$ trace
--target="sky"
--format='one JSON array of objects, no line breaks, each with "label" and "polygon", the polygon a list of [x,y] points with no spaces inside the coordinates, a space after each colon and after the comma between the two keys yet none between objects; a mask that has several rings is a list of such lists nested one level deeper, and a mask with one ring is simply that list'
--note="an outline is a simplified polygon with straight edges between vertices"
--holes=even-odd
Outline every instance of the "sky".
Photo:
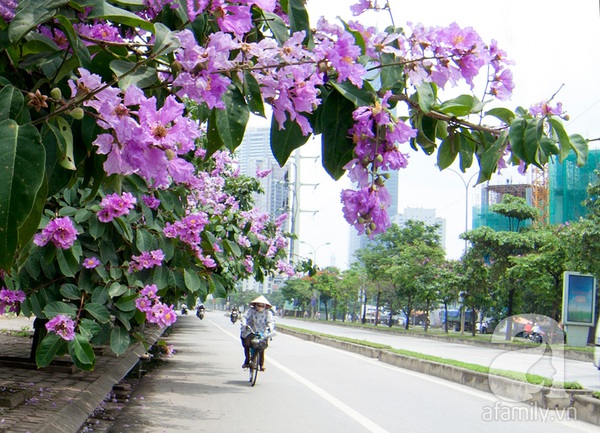
[{"label": "sky", "polygon": [[[569,133],[578,133],[589,139],[600,138],[600,13],[598,0],[580,0],[569,2],[562,0],[505,0],[498,2],[475,0],[421,0],[417,1],[389,0],[396,26],[404,26],[407,22],[420,23],[426,26],[444,26],[454,22],[464,27],[473,27],[487,43],[494,39],[514,63],[511,67],[516,85],[512,98],[502,105],[514,110],[518,105],[527,108],[533,104],[549,99],[559,90],[554,102],[561,102],[571,119],[564,124]],[[322,169],[320,159],[320,142],[318,138],[303,147],[301,152],[300,223],[299,231],[301,256],[315,258],[320,266],[336,266],[342,270],[348,267],[348,244],[350,227],[343,218],[340,191],[351,186],[347,178],[334,182]],[[446,219],[446,241],[447,259],[459,258],[466,244],[457,237],[465,230],[465,217],[471,228],[471,206],[478,203],[479,195],[473,186],[477,178],[476,164],[462,176],[457,167],[440,172],[435,165],[435,158],[414,151],[406,144],[406,150],[410,155],[409,166],[400,172],[399,198],[398,209],[401,214],[406,207],[436,209],[436,216]],[[313,26],[321,14],[331,21],[338,16],[346,21],[354,19],[349,9],[355,0],[306,0]],[[369,12],[359,18],[360,23],[382,27],[390,25],[389,14]],[[491,183],[522,183],[526,180],[512,170],[492,178]],[[461,87],[461,93],[469,93],[469,87]],[[465,199],[470,208],[465,216]]]}]

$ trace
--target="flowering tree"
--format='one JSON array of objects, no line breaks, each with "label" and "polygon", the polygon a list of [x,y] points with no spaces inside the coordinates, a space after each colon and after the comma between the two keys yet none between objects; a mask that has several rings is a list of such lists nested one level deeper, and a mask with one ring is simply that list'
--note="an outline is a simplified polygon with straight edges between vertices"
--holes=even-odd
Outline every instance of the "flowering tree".
[{"label": "flowering tree", "polygon": [[[188,296],[192,301],[210,292],[223,296],[238,279],[253,275],[258,278],[276,269],[292,272],[283,259],[286,245],[281,224],[255,212],[245,198],[255,185],[251,180],[238,180],[236,169],[222,149],[234,150],[241,142],[250,114],[267,117],[268,105],[272,113],[271,149],[281,164],[314,133],[322,136],[324,169],[336,180],[348,171],[357,188],[342,192],[345,218],[360,232],[374,236],[390,226],[385,210],[391,201],[385,187],[386,171],[407,167],[407,147],[435,154],[442,170],[459,157],[462,170],[478,162],[481,182],[507,164],[544,165],[552,154],[562,159],[573,150],[582,165],[587,157],[587,142],[579,135],[568,136],[561,123],[562,107],[545,102],[529,110],[500,108],[495,102],[508,99],[514,84],[505,54],[494,41],[487,45],[472,28],[411,26],[380,31],[351,21],[335,24],[320,20],[312,29],[302,0],[70,0],[10,0],[0,3],[0,160],[2,167],[0,197],[0,262],[5,287],[13,294],[3,296],[4,302],[47,321],[48,334],[38,348],[37,364],[46,365],[56,354],[68,352],[80,368],[94,368],[92,344],[109,342],[115,353],[122,353],[144,319],[166,326],[174,320],[171,302]],[[442,101],[442,89],[461,84],[471,88],[468,93]],[[363,0],[351,8],[355,16],[378,4]],[[483,87],[480,97],[475,96],[476,83]]]}]

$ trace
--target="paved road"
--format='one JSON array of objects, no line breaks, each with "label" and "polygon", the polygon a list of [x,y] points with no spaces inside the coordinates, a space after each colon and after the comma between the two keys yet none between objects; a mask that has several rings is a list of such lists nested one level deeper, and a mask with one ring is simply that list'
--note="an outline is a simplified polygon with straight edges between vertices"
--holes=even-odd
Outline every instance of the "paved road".
[{"label": "paved road", "polygon": [[600,433],[600,428],[583,422],[558,420],[565,412],[546,411],[535,407],[503,403],[495,396],[440,379],[390,366],[375,360],[281,334],[275,337],[268,350],[265,373],[260,373],[256,387],[249,387],[246,372],[241,369],[242,355],[238,325],[232,325],[222,312],[209,312],[202,322],[194,316],[181,316],[168,339],[179,352],[162,367],[148,374],[137,388],[109,433],[166,433],[195,432],[228,433],[235,431],[302,433],[309,432],[345,433],[430,432],[434,431],[503,433],[508,430],[512,433],[568,433],[581,432]]},{"label": "paved road", "polygon": [[327,334],[343,336],[359,340],[365,340],[388,345],[392,347],[445,358],[487,366],[499,369],[539,374],[546,377],[551,377],[560,382],[567,381],[577,381],[587,389],[600,390],[600,374],[591,362],[576,361],[565,359],[560,356],[543,356],[543,347],[537,348],[525,348],[515,351],[507,351],[469,345],[451,343],[416,337],[394,335],[387,333],[333,325],[329,323],[312,322],[290,318],[278,318],[278,323],[304,329],[322,332]]}]

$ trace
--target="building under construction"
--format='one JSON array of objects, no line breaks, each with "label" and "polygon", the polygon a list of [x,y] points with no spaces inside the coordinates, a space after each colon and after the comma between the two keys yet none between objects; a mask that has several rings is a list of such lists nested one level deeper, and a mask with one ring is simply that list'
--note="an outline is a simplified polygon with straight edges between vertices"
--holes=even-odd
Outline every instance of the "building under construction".
[{"label": "building under construction", "polygon": [[[590,150],[587,165],[577,168],[575,155],[571,154],[563,163],[552,162],[543,170],[536,168],[532,170],[529,182],[514,184],[509,180],[506,184],[493,185],[489,183],[481,187],[481,194],[480,205],[473,207],[473,228],[487,226],[499,231],[506,231],[510,230],[509,218],[491,211],[490,206],[501,202],[505,194],[525,198],[527,203],[539,209],[541,218],[533,224],[561,224],[570,221],[575,221],[586,215],[586,210],[582,203],[587,197],[586,189],[589,184],[597,182],[596,170],[600,170],[600,150]],[[532,224],[528,222],[520,226]]]}]

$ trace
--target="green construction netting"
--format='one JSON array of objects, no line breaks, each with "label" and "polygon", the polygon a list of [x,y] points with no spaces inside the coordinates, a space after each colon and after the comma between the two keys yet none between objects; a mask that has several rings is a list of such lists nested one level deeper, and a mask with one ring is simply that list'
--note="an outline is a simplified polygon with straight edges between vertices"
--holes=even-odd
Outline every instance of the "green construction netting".
[{"label": "green construction netting", "polygon": [[[574,221],[586,215],[587,209],[580,203],[587,198],[586,188],[589,184],[598,181],[594,171],[600,169],[600,150],[590,150],[587,164],[583,167],[577,167],[575,155],[571,154],[563,163],[553,162],[548,164],[548,196],[549,204],[548,215],[550,224],[560,224],[570,221]],[[473,207],[473,228],[487,226],[497,231],[509,231],[509,226],[508,218],[490,211],[488,205]]]},{"label": "green construction netting", "polygon": [[587,197],[586,189],[589,184],[598,181],[594,171],[600,168],[600,150],[590,150],[588,158],[588,163],[582,167],[577,167],[576,162],[576,157],[572,154],[562,163],[553,163],[548,165],[549,173],[549,224],[560,224],[569,221],[574,221],[586,215],[587,209],[581,204]]}]

